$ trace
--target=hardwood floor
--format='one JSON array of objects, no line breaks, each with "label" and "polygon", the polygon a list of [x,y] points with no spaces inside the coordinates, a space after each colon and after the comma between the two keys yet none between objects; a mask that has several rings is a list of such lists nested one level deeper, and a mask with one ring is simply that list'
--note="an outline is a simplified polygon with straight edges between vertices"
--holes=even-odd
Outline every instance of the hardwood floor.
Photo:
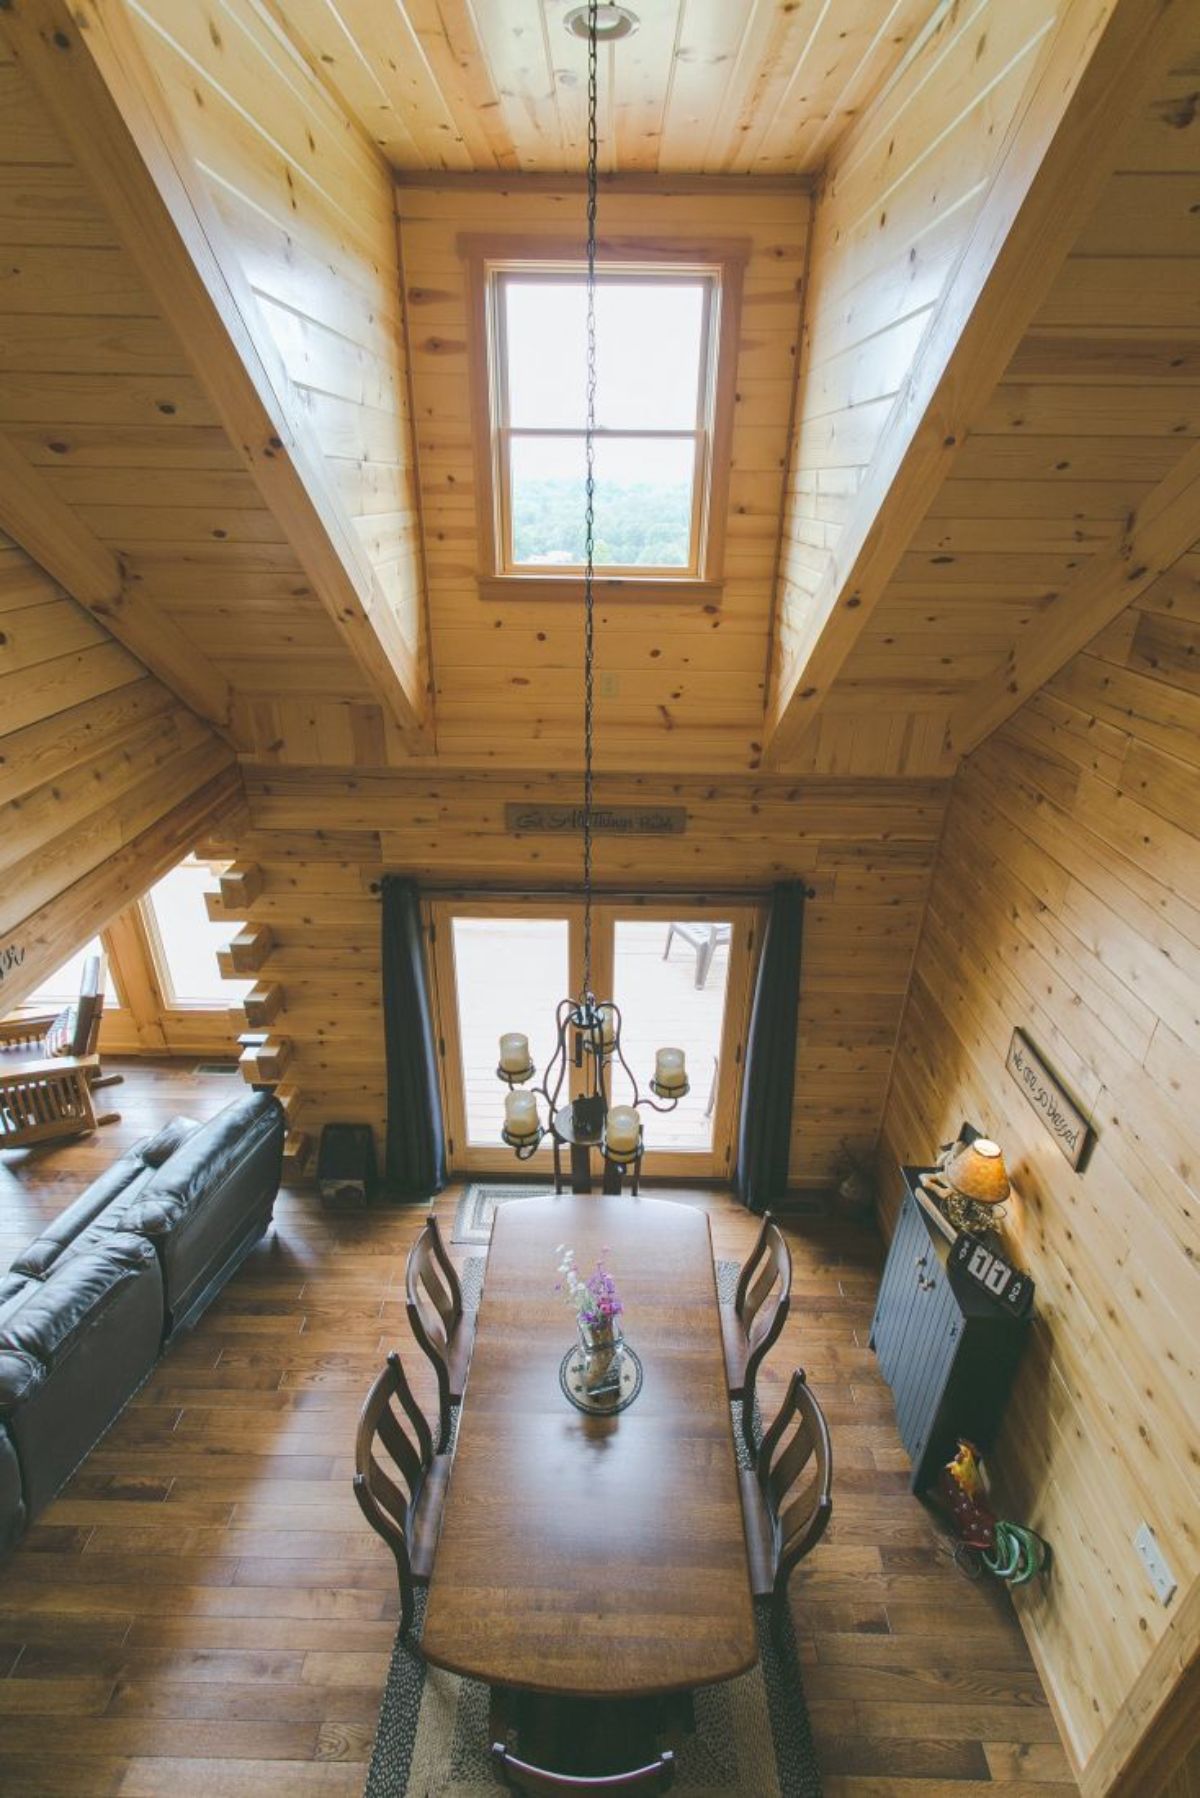
[{"label": "hardwood floor", "polygon": [[[307,1191],[281,1194],[275,1227],[194,1330],[171,1350],[140,1394],[0,1572],[0,1790],[9,1798],[111,1793],[133,1798],[360,1793],[398,1610],[392,1557],[361,1521],[350,1491],[350,1445],[360,1399],[386,1348],[405,1341],[403,1262],[422,1215],[419,1207],[331,1218]],[[960,1798],[993,1781],[1007,1798],[1066,1798],[1075,1788],[1035,1671],[1003,1593],[965,1580],[948,1560],[944,1538],[906,1489],[906,1463],[866,1340],[882,1250],[873,1234],[847,1225],[791,1225],[793,1315],[759,1388],[769,1408],[794,1364],[803,1363],[830,1419],[835,1451],[835,1515],[828,1535],[790,1589],[827,1798]],[[233,1079],[195,1075],[187,1065],[128,1063],[126,1084],[109,1095],[124,1115],[90,1139],[31,1156],[0,1155],[0,1254],[10,1256],[126,1145],[177,1111],[209,1116],[240,1089]],[[717,1255],[741,1258],[753,1238],[753,1224],[724,1193],[687,1193],[710,1211]],[[433,1391],[416,1356],[406,1357],[426,1403]],[[438,1200],[449,1232],[456,1192]]]}]

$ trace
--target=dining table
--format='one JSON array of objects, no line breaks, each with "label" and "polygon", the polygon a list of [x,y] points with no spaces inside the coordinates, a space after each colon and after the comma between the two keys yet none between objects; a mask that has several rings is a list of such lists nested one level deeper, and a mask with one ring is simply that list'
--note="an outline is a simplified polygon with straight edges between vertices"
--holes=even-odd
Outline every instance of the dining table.
[{"label": "dining table", "polygon": [[[689,1203],[646,1196],[564,1195],[507,1202],[495,1214],[473,1349],[422,1634],[422,1650],[428,1662],[502,1690],[604,1699],[666,1697],[734,1678],[756,1664],[758,1653],[708,1215]],[[572,1249],[584,1277],[601,1258],[620,1290],[624,1336],[642,1366],[641,1388],[627,1409],[602,1417],[576,1409],[559,1377],[564,1357],[578,1340],[575,1313],[557,1288],[563,1247]]]}]

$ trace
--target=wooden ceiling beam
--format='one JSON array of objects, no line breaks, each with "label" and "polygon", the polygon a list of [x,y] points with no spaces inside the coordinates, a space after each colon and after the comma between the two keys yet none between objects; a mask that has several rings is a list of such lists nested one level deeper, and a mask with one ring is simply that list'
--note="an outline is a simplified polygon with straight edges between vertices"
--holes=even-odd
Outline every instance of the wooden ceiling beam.
[{"label": "wooden ceiling beam", "polygon": [[1003,665],[966,693],[951,716],[947,745],[958,756],[965,755],[998,728],[1109,623],[1200,540],[1200,443],[1194,445],[1164,480],[1146,497],[1113,547],[1088,560],[1073,580],[1041,613],[1009,655]]},{"label": "wooden ceiling beam", "polygon": [[134,655],[188,707],[228,737],[233,694],[229,682],[172,620],[127,585],[119,559],[56,493],[47,478],[28,462],[9,437],[0,432],[0,525],[67,593],[94,616],[112,636]]},{"label": "wooden ceiling beam", "polygon": [[1074,0],[1064,15],[1013,125],[986,197],[888,419],[823,579],[799,628],[801,643],[768,701],[766,760],[773,765],[796,757],[966,439],[972,424],[993,392],[1103,190],[1116,160],[1124,124],[1139,113],[1171,59],[1187,23],[1187,0]]},{"label": "wooden ceiling beam", "polygon": [[148,288],[189,355],[196,374],[269,509],[354,658],[412,751],[430,748],[419,645],[408,643],[347,513],[331,485],[322,455],[216,210],[178,131],[121,0],[5,0],[2,29],[95,191]]}]

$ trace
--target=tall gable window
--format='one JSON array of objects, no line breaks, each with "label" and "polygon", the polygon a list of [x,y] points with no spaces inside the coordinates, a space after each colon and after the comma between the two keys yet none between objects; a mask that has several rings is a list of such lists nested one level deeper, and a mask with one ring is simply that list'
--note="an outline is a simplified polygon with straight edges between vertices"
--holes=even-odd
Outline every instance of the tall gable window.
[{"label": "tall gable window", "polygon": [[[734,324],[741,266],[719,257],[694,263],[682,258],[643,266],[605,264],[598,276],[596,324],[595,566],[602,579],[680,585],[717,579],[723,533],[736,338]],[[579,577],[585,560],[586,292],[582,265],[480,257],[477,264],[481,361],[477,397],[481,519],[491,564],[483,573],[550,583]]]}]

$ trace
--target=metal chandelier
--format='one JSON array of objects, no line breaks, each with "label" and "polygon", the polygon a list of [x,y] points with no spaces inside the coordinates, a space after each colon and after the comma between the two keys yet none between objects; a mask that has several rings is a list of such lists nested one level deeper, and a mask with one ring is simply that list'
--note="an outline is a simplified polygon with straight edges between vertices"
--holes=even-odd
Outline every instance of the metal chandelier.
[{"label": "metal chandelier", "polygon": [[[622,1051],[622,1013],[613,999],[597,1000],[592,990],[593,842],[594,830],[594,651],[595,455],[597,378],[596,287],[598,175],[598,42],[628,35],[638,23],[625,9],[590,1],[567,18],[567,28],[587,41],[586,332],[584,660],[582,855],[583,893],[583,979],[578,997],[561,999],[556,1008],[554,1048],[538,1085],[526,1034],[511,1031],[501,1036],[498,1077],[509,1087],[502,1138],[520,1160],[529,1160],[549,1134],[554,1149],[556,1185],[561,1191],[561,1147],[570,1147],[573,1189],[587,1191],[590,1186],[590,1151],[598,1147],[605,1162],[605,1190],[619,1190],[623,1175],[631,1177],[635,1192],[643,1150],[642,1110],[671,1111],[690,1090],[683,1049],[659,1048],[649,1097],[643,1095]],[[612,1104],[612,1081],[618,1066],[630,1084],[629,1102]],[[582,1073],[582,1091],[569,1098],[571,1066]]]}]

